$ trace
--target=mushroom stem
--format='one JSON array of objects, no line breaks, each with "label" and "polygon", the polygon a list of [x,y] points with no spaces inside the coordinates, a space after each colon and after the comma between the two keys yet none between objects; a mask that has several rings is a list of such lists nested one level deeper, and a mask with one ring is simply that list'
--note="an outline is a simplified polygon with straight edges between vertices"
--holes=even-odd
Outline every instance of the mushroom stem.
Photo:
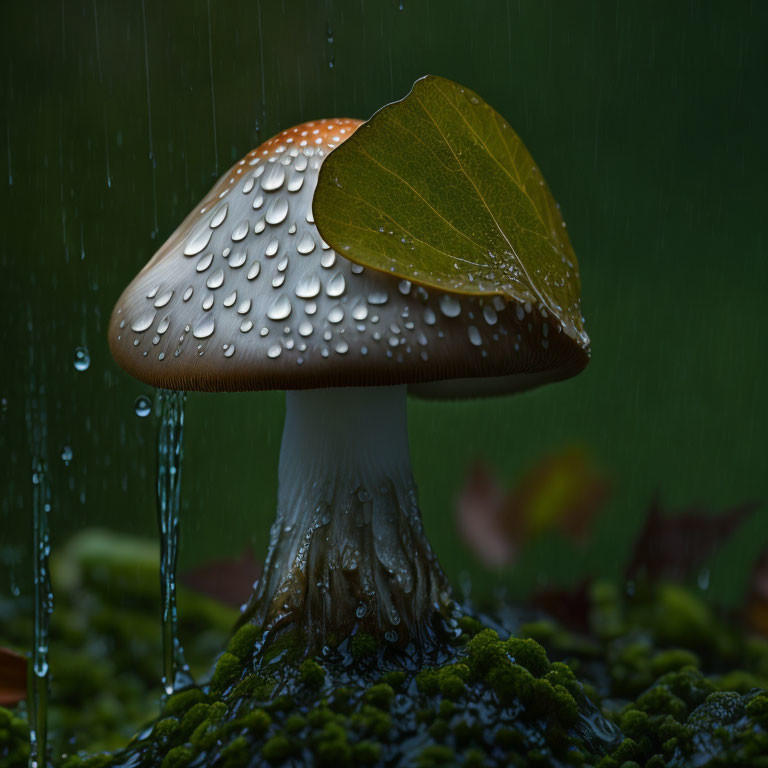
[{"label": "mushroom stem", "polygon": [[438,644],[454,606],[446,579],[424,534],[409,456],[405,386],[289,391],[287,395],[286,416],[280,456],[277,518],[271,532],[270,547],[264,571],[244,616],[265,628],[273,639],[287,628],[298,628],[306,635],[307,652],[316,652],[328,645],[335,647],[356,631],[366,632],[386,643],[425,649]]}]

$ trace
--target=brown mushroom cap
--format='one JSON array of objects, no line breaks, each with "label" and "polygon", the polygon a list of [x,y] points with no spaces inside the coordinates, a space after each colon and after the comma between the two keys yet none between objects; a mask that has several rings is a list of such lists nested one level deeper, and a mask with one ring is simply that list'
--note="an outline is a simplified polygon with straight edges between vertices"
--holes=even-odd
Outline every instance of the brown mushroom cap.
[{"label": "brown mushroom cap", "polygon": [[322,159],[361,124],[352,118],[312,121],[281,132],[239,161],[217,183],[128,286],[113,309],[109,330],[109,346],[115,359],[129,374],[153,386],[184,390],[229,391],[408,384],[410,391],[423,396],[462,397],[518,391],[577,374],[588,362],[588,340],[567,335],[558,319],[541,307],[506,302],[502,297],[467,297],[428,289],[352,263],[323,242],[313,222],[312,199]]}]

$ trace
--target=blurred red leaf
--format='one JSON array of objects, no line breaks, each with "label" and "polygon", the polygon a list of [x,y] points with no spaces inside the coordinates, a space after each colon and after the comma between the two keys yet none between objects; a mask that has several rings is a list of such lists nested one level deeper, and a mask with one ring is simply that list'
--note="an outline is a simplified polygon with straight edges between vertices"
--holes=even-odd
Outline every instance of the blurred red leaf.
[{"label": "blurred red leaf", "polygon": [[237,608],[249,600],[254,584],[262,573],[262,566],[255,558],[252,549],[249,545],[239,558],[216,559],[190,569],[179,575],[179,581],[188,588],[212,598],[224,604]]},{"label": "blurred red leaf", "polygon": [[768,549],[758,559],[752,571],[745,608],[745,617],[750,628],[768,638]]},{"label": "blurred red leaf", "polygon": [[478,463],[471,468],[457,505],[458,526],[463,539],[487,566],[509,565],[515,560],[520,549],[527,540],[552,531],[563,533],[576,543],[584,544],[592,521],[603,505],[609,490],[608,479],[594,468],[585,451],[578,447],[570,447],[539,462],[522,477],[516,488],[508,492],[486,466]]},{"label": "blurred red leaf", "polygon": [[23,656],[4,647],[0,647],[0,706],[10,707],[25,699],[27,694],[27,659]]},{"label": "blurred red leaf", "polygon": [[745,503],[731,508],[719,515],[713,515],[700,506],[689,506],[682,513],[669,515],[663,511],[658,492],[652,500],[647,512],[644,524],[636,539],[631,559],[625,571],[625,576],[628,580],[643,577],[653,582],[661,580],[684,581],[698,573],[704,565],[735,531],[758,507],[758,503]]},{"label": "blurred red leaf", "polygon": [[459,531],[464,540],[486,565],[499,567],[513,562],[516,557],[518,543],[514,532],[508,529],[508,522],[504,520],[507,513],[508,497],[505,490],[485,465],[478,463],[471,468],[463,490],[458,501],[457,512]]},{"label": "blurred red leaf", "polygon": [[572,587],[548,587],[536,589],[531,596],[530,602],[533,607],[544,612],[568,629],[586,634],[590,631],[591,593],[592,578],[588,577]]}]

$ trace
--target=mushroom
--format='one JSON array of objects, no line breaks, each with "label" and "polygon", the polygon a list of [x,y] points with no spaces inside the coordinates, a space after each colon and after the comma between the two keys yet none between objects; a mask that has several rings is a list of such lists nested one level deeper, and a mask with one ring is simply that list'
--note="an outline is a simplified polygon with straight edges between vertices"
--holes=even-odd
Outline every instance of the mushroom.
[{"label": "mushroom", "polygon": [[386,644],[427,649],[451,634],[455,608],[446,578],[424,534],[409,456],[405,395],[457,398],[514,392],[574,375],[586,365],[589,353],[583,338],[573,338],[545,308],[505,301],[500,297],[469,297],[433,290],[362,267],[337,254],[323,241],[313,222],[312,200],[322,160],[361,124],[355,119],[333,119],[310,122],[285,130],[245,156],[222,177],[125,290],[113,310],[108,340],[115,360],[131,375],[158,388],[213,391],[286,389],[286,414],[280,454],[277,512],[265,568],[242,618],[264,627],[265,644],[291,629],[298,629],[309,653],[364,630]]}]

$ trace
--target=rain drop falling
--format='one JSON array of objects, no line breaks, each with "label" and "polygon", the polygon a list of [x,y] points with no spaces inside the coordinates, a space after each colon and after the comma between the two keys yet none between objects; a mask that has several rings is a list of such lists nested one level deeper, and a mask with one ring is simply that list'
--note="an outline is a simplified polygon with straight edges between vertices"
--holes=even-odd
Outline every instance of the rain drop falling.
[{"label": "rain drop falling", "polygon": [[141,418],[147,417],[151,412],[152,404],[150,399],[146,395],[141,395],[134,401],[134,411],[137,416]]},{"label": "rain drop falling", "polygon": [[75,352],[73,362],[74,367],[77,371],[82,372],[88,370],[91,361],[88,349],[84,346],[77,346]]}]

